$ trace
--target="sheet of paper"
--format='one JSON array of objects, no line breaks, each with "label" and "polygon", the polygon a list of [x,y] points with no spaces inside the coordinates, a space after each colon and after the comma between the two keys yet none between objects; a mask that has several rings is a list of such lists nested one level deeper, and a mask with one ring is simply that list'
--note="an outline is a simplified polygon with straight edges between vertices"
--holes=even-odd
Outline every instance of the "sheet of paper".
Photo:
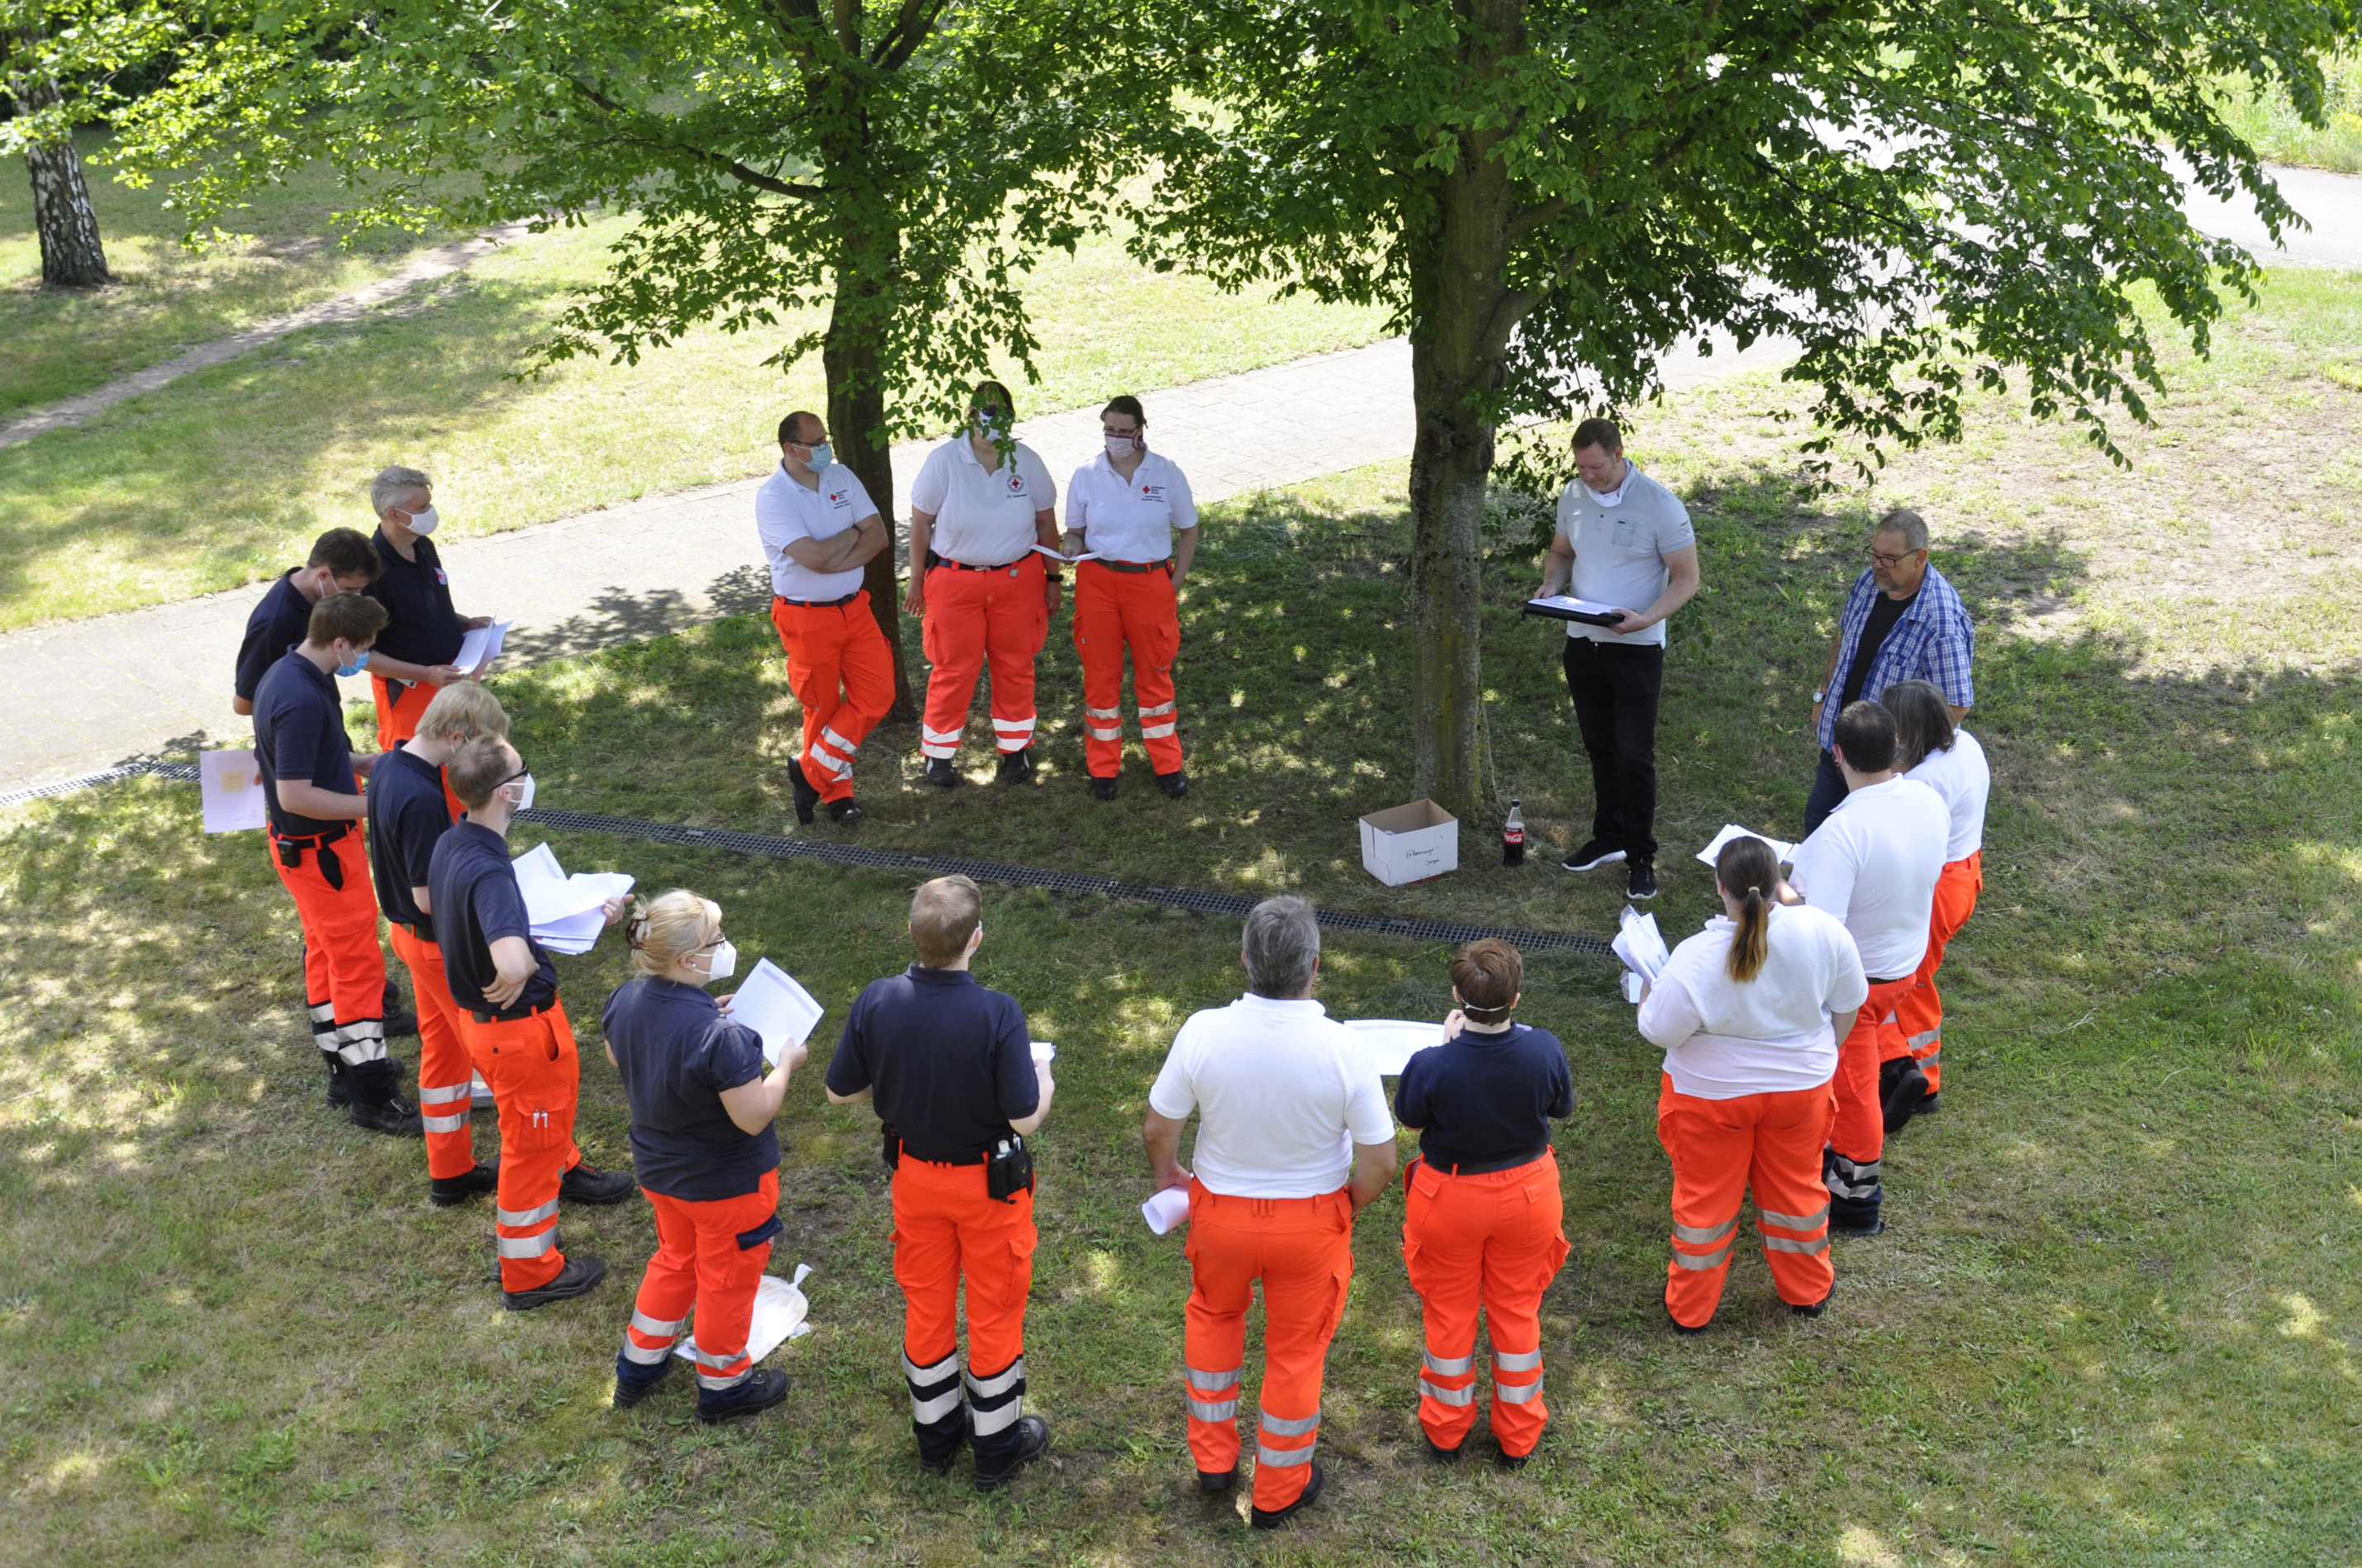
[{"label": "sheet of paper", "polygon": [[1187,1223],[1189,1206],[1188,1190],[1185,1187],[1169,1187],[1160,1191],[1141,1205],[1141,1210],[1147,1225],[1153,1234],[1162,1236]]},{"label": "sheet of paper", "polygon": [[503,645],[505,635],[513,625],[513,621],[497,621],[489,626],[468,631],[464,634],[461,648],[452,661],[454,666],[471,674],[479,672],[499,656]]},{"label": "sheet of paper", "polygon": [[1442,1028],[1439,1022],[1396,1020],[1344,1020],[1345,1026],[1355,1033],[1380,1076],[1399,1076],[1410,1056],[1421,1050],[1443,1043]]},{"label": "sheet of paper", "polygon": [[826,1010],[800,983],[767,958],[761,958],[733,997],[731,1019],[756,1031],[762,1039],[766,1064],[775,1066],[787,1047],[808,1041],[811,1030]]},{"label": "sheet of paper", "polygon": [[1586,601],[1562,594],[1537,597],[1527,602],[1527,610],[1554,618],[1580,618],[1602,624],[1613,624],[1621,613],[1620,607]]},{"label": "sheet of paper", "polygon": [[1708,845],[1697,854],[1696,858],[1702,863],[1711,867],[1715,865],[1721,849],[1734,838],[1748,836],[1761,838],[1771,845],[1778,860],[1784,866],[1793,862],[1796,845],[1735,824],[1726,824]]},{"label": "sheet of paper", "polygon": [[258,830],[266,826],[267,813],[263,785],[251,750],[204,752],[200,756],[201,807],[204,831],[210,834]]},{"label": "sheet of paper", "polygon": [[1661,972],[1671,956],[1653,915],[1641,913],[1628,904],[1623,911],[1619,930],[1610,945],[1628,969],[1653,981]]},{"label": "sheet of paper", "polygon": [[1057,1050],[1052,1042],[1032,1041],[1031,1044],[1031,1051],[1033,1060],[1039,1063],[1048,1063],[1054,1059]]},{"label": "sheet of paper", "polygon": [[[809,1264],[798,1264],[792,1280],[767,1275],[758,1282],[747,1344],[747,1353],[753,1362],[760,1363],[787,1340],[810,1333],[809,1303],[800,1285],[812,1272]],[[693,1363],[697,1354],[692,1334],[677,1342],[675,1354]]]},{"label": "sheet of paper", "polygon": [[579,955],[592,950],[605,927],[604,911],[595,907],[549,922],[531,921],[529,926],[533,938],[548,951]]},{"label": "sheet of paper", "polygon": [[543,928],[597,909],[609,898],[626,896],[636,883],[630,874],[586,872],[567,876],[549,845],[546,842],[514,857],[512,862],[535,936],[543,935]]},{"label": "sheet of paper", "polygon": [[1088,551],[1070,556],[1050,547],[1037,544],[1031,547],[1036,552],[1045,555],[1054,561],[1069,561],[1076,562],[1101,559],[1099,553]]}]

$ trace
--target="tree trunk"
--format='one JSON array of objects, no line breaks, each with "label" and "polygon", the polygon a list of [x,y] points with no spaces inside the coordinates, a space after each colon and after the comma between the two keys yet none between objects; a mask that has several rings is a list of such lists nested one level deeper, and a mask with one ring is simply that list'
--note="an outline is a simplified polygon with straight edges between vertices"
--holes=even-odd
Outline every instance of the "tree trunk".
[{"label": "tree trunk", "polygon": [[[55,287],[87,288],[111,283],[98,226],[76,150],[70,137],[56,143],[33,148],[26,153],[41,255],[43,283]],[[59,97],[55,85],[35,76],[21,92],[28,112],[54,106]]]},{"label": "tree trunk", "polygon": [[841,269],[837,278],[838,293],[822,355],[827,386],[827,422],[835,457],[854,470],[875,502],[887,534],[888,545],[866,566],[864,582],[873,613],[893,655],[896,692],[889,718],[904,723],[916,723],[917,708],[902,654],[900,625],[901,591],[896,577],[897,507],[887,427],[880,358],[875,337],[865,329],[863,302],[845,295],[875,292],[875,285],[860,282]]}]

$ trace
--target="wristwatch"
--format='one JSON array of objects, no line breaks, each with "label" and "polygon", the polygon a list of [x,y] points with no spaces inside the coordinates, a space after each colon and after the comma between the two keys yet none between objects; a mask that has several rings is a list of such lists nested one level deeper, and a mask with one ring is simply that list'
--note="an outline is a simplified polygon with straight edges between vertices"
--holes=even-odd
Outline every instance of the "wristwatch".
[{"label": "wristwatch", "polygon": [[1813,701],[1816,703],[1825,702],[1827,695],[1826,689],[1818,689],[1814,691],[1812,698]]}]

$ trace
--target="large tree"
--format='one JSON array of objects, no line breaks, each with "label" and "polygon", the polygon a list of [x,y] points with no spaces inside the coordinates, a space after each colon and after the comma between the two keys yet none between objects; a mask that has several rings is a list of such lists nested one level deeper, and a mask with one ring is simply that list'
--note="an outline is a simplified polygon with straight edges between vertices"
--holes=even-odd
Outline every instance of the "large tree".
[{"label": "large tree", "polygon": [[1964,390],[2016,384],[2036,414],[2072,416],[2105,447],[2110,405],[2145,420],[2144,390],[2162,385],[2144,303],[2202,351],[2227,290],[2251,294],[2255,269],[2240,251],[2194,233],[2181,216],[2176,154],[2208,191],[2249,193],[2275,229],[2290,216],[2250,147],[2224,122],[2215,88],[2225,77],[2279,86],[2318,124],[2322,55],[2355,28],[2347,0],[1173,0],[1148,26],[1194,40],[1194,86],[1206,109],[1175,124],[1141,248],[1238,285],[1275,279],[1330,298],[1389,303],[1412,343],[1418,431],[1411,474],[1417,772],[1423,790],[1462,813],[1477,805],[1482,516],[1504,423],[1617,407],[1650,394],[1664,350],[1700,328],[1796,337],[1824,433],[1859,433],[1877,447],[1956,436]]},{"label": "large tree", "polygon": [[[348,217],[358,222],[463,224],[531,216],[571,223],[599,209],[635,212],[600,283],[564,316],[541,359],[604,353],[628,361],[706,322],[740,333],[779,329],[787,313],[825,306],[825,324],[796,330],[767,363],[822,355],[833,447],[893,519],[889,440],[963,414],[966,381],[999,352],[1027,361],[1033,344],[1018,285],[1043,248],[1072,245],[1115,179],[1113,126],[1144,102],[1108,41],[1116,19],[1088,0],[525,0],[489,6],[467,0],[259,0],[240,26],[210,39],[166,91],[146,102],[137,127],[143,159],[200,171],[182,190],[193,225],[299,160],[327,156],[370,193]],[[901,646],[892,550],[872,560],[866,586],[890,644]],[[908,674],[898,675],[898,712],[910,713]]]},{"label": "large tree", "polygon": [[124,101],[117,91],[117,77],[167,48],[177,29],[169,13],[146,0],[0,0],[0,153],[22,153],[28,174],[45,285],[90,289],[112,281],[73,134],[77,126],[102,117]]}]

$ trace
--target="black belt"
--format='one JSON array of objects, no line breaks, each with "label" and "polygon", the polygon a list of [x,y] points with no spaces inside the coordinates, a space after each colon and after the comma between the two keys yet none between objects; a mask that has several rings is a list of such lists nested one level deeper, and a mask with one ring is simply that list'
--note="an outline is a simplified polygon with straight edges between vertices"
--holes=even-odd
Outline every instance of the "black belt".
[{"label": "black belt", "polygon": [[1161,571],[1170,575],[1172,570],[1171,560],[1150,562],[1126,562],[1101,558],[1096,561],[1083,564],[1096,565],[1113,572],[1130,575],[1137,575]]},{"label": "black belt", "polygon": [[901,1151],[904,1155],[919,1162],[941,1166],[960,1167],[984,1165],[990,1159],[991,1150],[988,1149],[958,1157],[945,1160],[931,1159],[924,1155],[914,1154],[905,1143]]},{"label": "black belt", "polygon": [[321,877],[333,890],[341,891],[345,882],[341,860],[331,846],[353,831],[348,822],[317,834],[302,837],[273,835],[277,860],[281,867],[291,869],[300,867],[304,850],[312,849]]},{"label": "black belt", "polygon": [[553,1003],[535,1006],[520,1012],[510,1015],[483,1010],[471,1010],[470,1016],[476,1023],[488,1024],[494,1021],[520,1021],[549,1011],[557,1004]]},{"label": "black belt", "polygon": [[1907,977],[1898,977],[1891,978],[1882,978],[1871,977],[1866,978],[1866,983],[1872,987],[1897,983]]},{"label": "black belt", "polygon": [[274,833],[274,842],[282,846],[298,849],[324,846],[336,843],[352,831],[351,823],[346,823],[316,834],[301,837],[293,837]]},{"label": "black belt", "polygon": [[945,566],[956,570],[986,573],[1006,571],[1022,564],[1026,558],[1022,556],[1014,560],[995,565],[973,565],[941,556],[931,548],[927,553],[926,564],[929,569],[938,566]]},{"label": "black belt", "polygon": [[849,604],[865,591],[858,589],[838,598],[823,602],[800,601],[775,595],[778,602],[794,607],[811,608],[826,608],[840,607]]},{"label": "black belt", "polygon": [[1488,1160],[1460,1162],[1446,1165],[1422,1154],[1419,1159],[1430,1168],[1444,1176],[1474,1176],[1497,1173],[1534,1163],[1545,1157],[1551,1151],[1545,1144],[1541,1149],[1510,1157]]}]

